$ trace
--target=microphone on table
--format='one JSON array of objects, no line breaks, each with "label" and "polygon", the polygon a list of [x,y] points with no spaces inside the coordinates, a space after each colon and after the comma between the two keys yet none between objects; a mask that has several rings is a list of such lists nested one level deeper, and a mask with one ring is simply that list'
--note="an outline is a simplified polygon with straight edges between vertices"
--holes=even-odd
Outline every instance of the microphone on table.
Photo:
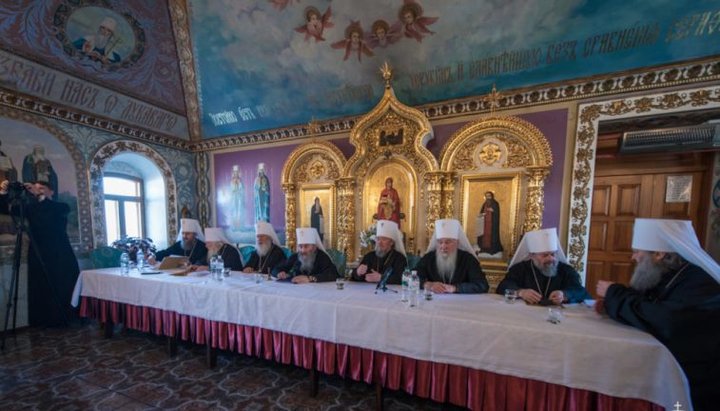
[{"label": "microphone on table", "polygon": [[389,289],[387,287],[387,282],[393,271],[392,267],[388,267],[383,274],[380,281],[378,283],[375,290],[375,294],[379,290],[383,290],[381,291],[385,292],[389,290],[393,292],[397,293],[397,290]]}]

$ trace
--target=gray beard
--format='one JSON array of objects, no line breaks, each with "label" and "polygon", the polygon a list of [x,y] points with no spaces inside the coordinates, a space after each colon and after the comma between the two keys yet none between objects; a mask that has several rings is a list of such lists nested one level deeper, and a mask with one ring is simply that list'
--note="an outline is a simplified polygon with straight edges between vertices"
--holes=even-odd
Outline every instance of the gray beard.
[{"label": "gray beard", "polygon": [[301,264],[300,267],[300,271],[308,273],[312,272],[313,267],[316,259],[317,251],[306,257],[300,254],[299,253],[298,258]]},{"label": "gray beard", "polygon": [[263,257],[267,255],[272,247],[272,243],[268,244],[263,244],[265,245],[256,244],[256,251],[259,257]]},{"label": "gray beard", "polygon": [[389,251],[384,251],[379,249],[375,249],[375,253],[376,257],[380,258],[381,259],[388,255]]},{"label": "gray beard", "polygon": [[437,251],[436,254],[436,264],[438,273],[441,277],[445,283],[449,283],[452,279],[456,267],[457,261],[457,250],[451,254],[444,256],[441,252]]},{"label": "gray beard", "polygon": [[545,276],[551,278],[556,276],[558,271],[557,272],[558,266],[558,261],[556,260],[553,264],[547,267],[538,267],[538,265],[534,262],[536,261],[532,261],[533,266]]},{"label": "gray beard", "polygon": [[196,244],[196,240],[185,241],[181,240],[181,245],[184,251],[191,251],[195,245]]},{"label": "gray beard", "polygon": [[665,270],[663,266],[654,263],[648,258],[637,264],[630,281],[630,287],[638,291],[643,292],[650,290],[659,284],[662,279]]}]

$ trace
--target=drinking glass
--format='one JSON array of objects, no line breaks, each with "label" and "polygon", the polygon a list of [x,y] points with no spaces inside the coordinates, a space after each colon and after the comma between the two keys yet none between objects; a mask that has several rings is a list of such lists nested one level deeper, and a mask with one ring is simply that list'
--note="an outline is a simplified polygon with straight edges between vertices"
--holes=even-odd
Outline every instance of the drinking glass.
[{"label": "drinking glass", "polygon": [[429,301],[433,299],[433,294],[432,287],[430,284],[426,283],[424,286],[424,299],[427,301]]},{"label": "drinking glass", "polygon": [[343,278],[337,278],[336,281],[336,286],[337,290],[343,290],[345,285],[345,279]]},{"label": "drinking glass", "polygon": [[505,302],[512,304],[515,303],[516,300],[518,296],[517,290],[511,289],[506,289],[505,292],[504,296],[505,298]]}]

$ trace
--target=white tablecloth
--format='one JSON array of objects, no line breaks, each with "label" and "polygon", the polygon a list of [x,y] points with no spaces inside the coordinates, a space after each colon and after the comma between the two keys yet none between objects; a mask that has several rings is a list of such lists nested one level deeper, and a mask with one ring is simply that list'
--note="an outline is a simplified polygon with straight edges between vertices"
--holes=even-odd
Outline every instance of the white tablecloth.
[{"label": "white tablecloth", "polygon": [[616,397],[645,399],[670,409],[678,400],[687,410],[690,403],[686,378],[671,353],[651,335],[602,317],[586,306],[570,306],[563,309],[564,320],[558,325],[546,321],[547,307],[526,306],[523,302],[508,304],[498,295],[435,295],[433,301],[422,301],[419,307],[410,308],[400,301],[399,294],[390,292],[374,294],[374,285],[362,283],[346,283],[344,291],[337,290],[334,282],[298,285],[285,282],[265,281],[257,285],[249,274],[234,273],[222,282],[214,281],[207,276],[173,276],[168,274],[120,276],[118,268],[82,271],[75,288],[74,305],[83,296],[140,306],[159,308],[211,320],[253,326],[425,360],[462,366],[598,392]]}]

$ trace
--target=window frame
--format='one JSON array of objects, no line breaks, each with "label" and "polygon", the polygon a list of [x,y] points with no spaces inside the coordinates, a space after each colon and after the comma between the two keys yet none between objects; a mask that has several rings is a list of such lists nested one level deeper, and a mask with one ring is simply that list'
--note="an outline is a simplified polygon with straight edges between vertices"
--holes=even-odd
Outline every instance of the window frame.
[{"label": "window frame", "polygon": [[[140,227],[141,233],[140,237],[145,239],[146,227],[146,220],[144,186],[144,180],[143,178],[115,172],[107,172],[103,174],[103,192],[104,190],[105,178],[109,177],[128,180],[138,184],[140,196],[132,196],[109,194],[104,193],[104,201],[110,200],[118,202],[118,210],[119,230],[120,238],[127,237],[127,234],[125,220],[125,202],[139,203],[140,207],[140,211],[141,222]],[[105,225],[109,224],[105,215]],[[103,206],[105,210],[105,202]]]}]

